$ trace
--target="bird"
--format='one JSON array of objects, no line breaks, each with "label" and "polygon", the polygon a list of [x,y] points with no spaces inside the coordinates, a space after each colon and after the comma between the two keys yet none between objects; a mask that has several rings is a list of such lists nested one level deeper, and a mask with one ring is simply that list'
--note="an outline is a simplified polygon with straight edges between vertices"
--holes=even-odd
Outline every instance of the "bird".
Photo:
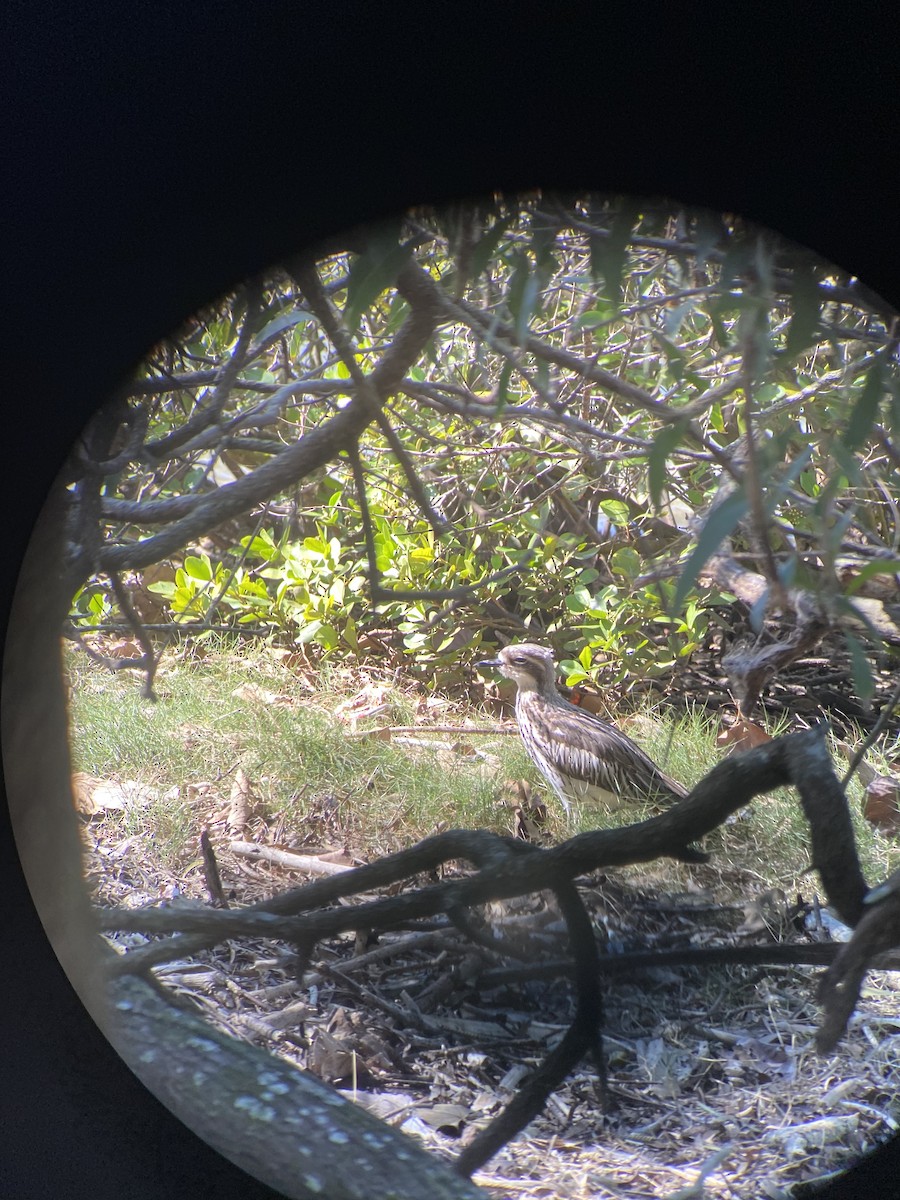
[{"label": "bird", "polygon": [[517,684],[515,714],[523,744],[541,775],[554,790],[571,820],[573,805],[597,802],[612,811],[626,801],[671,804],[687,796],[687,789],[663,772],[637,744],[618,728],[562,698],[556,686],[556,666],[552,650],[533,643],[519,643],[502,648],[496,658],[478,661],[477,666],[494,668]]}]

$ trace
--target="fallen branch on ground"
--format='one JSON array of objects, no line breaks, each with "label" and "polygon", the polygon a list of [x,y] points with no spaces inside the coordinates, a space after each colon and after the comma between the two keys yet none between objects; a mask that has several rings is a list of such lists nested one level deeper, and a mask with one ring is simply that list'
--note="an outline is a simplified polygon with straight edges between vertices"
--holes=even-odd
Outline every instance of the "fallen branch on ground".
[{"label": "fallen branch on ground", "polygon": [[[812,859],[828,899],[843,920],[852,925],[862,917],[867,888],[859,863],[846,798],[833,769],[821,727],[773,740],[718,764],[689,796],[661,815],[625,828],[585,832],[550,850],[485,831],[448,831],[378,861],[290,891],[239,911],[188,907],[99,911],[102,928],[177,935],[122,954],[110,967],[112,976],[122,976],[208,948],[226,938],[243,935],[272,937],[294,943],[304,961],[318,940],[351,930],[383,931],[443,913],[464,931],[472,907],[545,889],[555,892],[568,927],[578,1003],[576,1017],[565,1036],[506,1109],[462,1152],[456,1168],[465,1175],[479,1167],[542,1109],[547,1098],[588,1051],[594,1054],[602,1082],[599,978],[603,967],[588,919],[573,882],[578,876],[602,868],[677,856],[685,845],[698,840],[759,794],[790,783],[796,788],[810,828]],[[476,868],[472,875],[350,905],[336,902],[396,884],[460,858]]]}]

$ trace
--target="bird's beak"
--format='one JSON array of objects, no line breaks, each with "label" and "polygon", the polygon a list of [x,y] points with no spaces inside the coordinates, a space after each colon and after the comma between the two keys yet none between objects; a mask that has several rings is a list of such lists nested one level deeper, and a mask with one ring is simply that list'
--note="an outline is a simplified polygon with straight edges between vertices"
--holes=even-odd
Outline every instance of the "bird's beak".
[{"label": "bird's beak", "polygon": [[497,668],[502,665],[499,659],[494,659],[480,660],[475,663],[475,666],[479,668],[484,667],[490,667]]}]

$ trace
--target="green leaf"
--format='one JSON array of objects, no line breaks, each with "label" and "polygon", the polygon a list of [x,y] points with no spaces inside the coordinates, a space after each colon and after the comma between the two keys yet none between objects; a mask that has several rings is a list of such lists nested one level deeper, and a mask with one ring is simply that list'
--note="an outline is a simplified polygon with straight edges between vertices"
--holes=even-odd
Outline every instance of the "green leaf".
[{"label": "green leaf", "polygon": [[511,215],[498,220],[477,242],[472,253],[472,261],[471,276],[473,283],[486,268],[504,234],[511,225],[513,219]]},{"label": "green leaf", "polygon": [[617,311],[612,305],[603,305],[598,302],[597,306],[577,316],[573,323],[574,327],[592,330],[609,325],[617,315]]},{"label": "green leaf", "polygon": [[270,561],[280,555],[280,551],[270,533],[266,530],[261,530],[259,534],[252,537],[241,538],[240,545],[248,550],[248,556],[257,557],[265,561]]},{"label": "green leaf", "polygon": [[793,274],[793,312],[788,329],[783,353],[783,357],[793,359],[814,342],[818,330],[821,300],[818,288],[817,272],[811,261],[801,261],[795,268]]},{"label": "green leaf", "polygon": [[[752,256],[752,244],[745,238],[736,236],[732,238],[723,257],[718,286],[721,293],[726,293],[738,277],[744,274],[749,268]],[[722,294],[716,305],[717,314],[721,314],[729,306],[736,306],[738,298]]]},{"label": "green leaf", "polygon": [[774,511],[778,504],[788,492],[803,473],[813,454],[813,446],[808,445],[789,464],[783,474],[765,494],[765,509],[770,514]]},{"label": "green leaf", "polygon": [[843,491],[850,485],[857,486],[860,482],[861,476],[860,463],[858,459],[841,438],[837,437],[831,443],[832,454],[837,464],[840,468],[840,472],[832,471],[825,489],[823,489],[822,496],[833,496]]},{"label": "green leaf", "polygon": [[874,695],[875,687],[874,675],[868,658],[862,645],[854,635],[845,631],[844,636],[851,658],[851,670],[855,691],[866,709],[869,705]]},{"label": "green leaf", "polygon": [[621,528],[625,528],[628,524],[631,516],[629,508],[625,502],[617,500],[608,499],[600,502],[599,507],[603,513],[607,516],[612,524]]},{"label": "green leaf", "polygon": [[498,408],[500,412],[510,402],[509,389],[509,383],[513,369],[513,364],[507,358],[501,370],[498,382]]},{"label": "green leaf", "polygon": [[328,624],[322,623],[316,634],[316,641],[325,649],[330,651],[336,648],[339,643],[339,636],[337,631],[332,625]]},{"label": "green leaf", "polygon": [[270,321],[260,332],[257,339],[258,343],[263,343],[280,333],[297,325],[302,322],[312,321],[314,319],[310,313],[302,309],[281,313]]},{"label": "green leaf", "polygon": [[528,258],[524,252],[518,252],[509,282],[507,301],[510,312],[513,316],[516,338],[519,343],[524,345],[538,292],[538,280],[532,272]]},{"label": "green leaf", "polygon": [[884,375],[885,371],[885,361],[883,353],[879,353],[869,370],[860,396],[851,412],[847,428],[842,440],[848,450],[856,450],[862,445],[868,436],[875,421],[880,403],[885,393]]},{"label": "green leaf", "polygon": [[648,484],[653,511],[659,511],[662,491],[665,485],[667,459],[684,436],[686,425],[680,422],[665,426],[658,432],[647,455],[648,475]]},{"label": "green leaf", "polygon": [[606,296],[617,305],[621,303],[622,293],[621,281],[627,259],[628,246],[636,222],[640,214],[640,205],[633,199],[625,197],[619,199],[618,210],[613,217],[606,235],[592,234],[589,240],[591,272],[595,279],[603,279]]},{"label": "green leaf", "polygon": [[[516,336],[520,345],[524,345],[529,332],[529,324],[534,313],[540,289],[537,275],[533,271],[528,277],[524,286],[516,320]],[[538,369],[545,360],[539,360]]]},{"label": "green leaf", "polygon": [[684,372],[684,365],[685,357],[684,350],[678,346],[671,339],[659,333],[654,335],[654,341],[659,342],[666,359],[666,370],[671,378],[679,384]]},{"label": "green leaf", "polygon": [[348,617],[345,623],[342,633],[343,640],[349,645],[354,652],[359,653],[359,647],[356,623],[352,617]]},{"label": "green leaf", "polygon": [[802,471],[799,477],[799,483],[802,490],[809,497],[814,498],[819,495],[820,489],[817,477],[817,472],[813,469]]},{"label": "green leaf", "polygon": [[213,576],[210,560],[205,554],[202,558],[188,555],[184,561],[184,569],[187,576],[193,579],[207,582],[212,580]]},{"label": "green leaf", "polygon": [[316,638],[323,624],[320,620],[314,620],[304,625],[302,629],[298,632],[294,639],[295,645],[303,645],[308,643]]},{"label": "green leaf", "polygon": [[710,557],[717,551],[723,540],[731,534],[748,509],[748,502],[742,487],[725,498],[709,515],[695,547],[686,562],[678,581],[673,599],[673,609],[680,609],[701,570]]},{"label": "green leaf", "polygon": [[586,672],[580,668],[575,661],[570,659],[562,661],[559,665],[559,669],[562,674],[567,687],[574,687],[582,683],[589,678]]},{"label": "green leaf", "polygon": [[699,210],[694,214],[695,224],[694,236],[696,261],[698,269],[705,265],[709,257],[710,251],[723,242],[727,241],[728,233],[721,216],[708,210]]},{"label": "green leaf", "polygon": [[373,239],[368,247],[354,262],[349,271],[344,317],[348,329],[355,332],[358,327],[361,315],[383,291],[392,286],[411,255],[411,247],[397,242],[388,231],[383,230]]},{"label": "green leaf", "polygon": [[630,581],[637,577],[641,572],[643,565],[640,555],[631,547],[623,547],[616,551],[611,557],[609,561],[610,568],[615,572],[623,575]]}]

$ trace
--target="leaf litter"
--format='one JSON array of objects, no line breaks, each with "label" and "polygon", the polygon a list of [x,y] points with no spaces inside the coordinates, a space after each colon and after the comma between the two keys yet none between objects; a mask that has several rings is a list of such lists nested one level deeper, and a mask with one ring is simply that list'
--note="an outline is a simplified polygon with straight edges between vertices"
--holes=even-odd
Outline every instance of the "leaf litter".
[{"label": "leaf litter", "polygon": [[[847,1035],[832,1055],[816,1055],[813,1042],[819,1016],[814,1000],[817,967],[712,965],[648,967],[610,974],[604,988],[604,1039],[612,1107],[604,1114],[594,1067],[585,1060],[553,1095],[542,1114],[473,1177],[489,1195],[541,1200],[545,1197],[790,1197],[794,1185],[840,1172],[900,1127],[898,972],[871,971]],[[338,1086],[343,1092],[449,1159],[508,1103],[522,1081],[560,1040],[574,1015],[574,996],[567,977],[539,970],[565,956],[565,927],[552,895],[542,893],[484,906],[478,945],[440,919],[381,934],[374,942],[347,934],[319,943],[298,979],[294,947],[272,940],[240,939],[154,970],[159,979],[231,1036],[247,1039]],[[754,872],[712,865],[684,868],[684,890],[672,890],[672,873],[656,882],[646,865],[636,877],[625,871],[582,879],[580,890],[606,954],[809,939],[782,892],[764,890]],[[176,863],[164,862],[150,833],[124,834],[125,809],[98,804],[81,809],[91,888],[101,905],[208,903],[196,838],[190,838]],[[182,787],[194,830],[208,828],[229,904],[250,904],[305,881],[303,873],[230,849],[234,835],[265,848],[289,831],[259,813],[252,774],[239,767],[231,781]],[[309,821],[292,830],[286,850],[348,865],[376,857],[379,850],[355,845],[346,796],[308,796]],[[479,767],[461,737],[431,752]],[[148,940],[135,933],[108,936],[122,952]],[[528,787],[506,781],[519,805],[509,804],[521,817]],[[405,748],[413,760],[425,750],[415,743]]]}]

